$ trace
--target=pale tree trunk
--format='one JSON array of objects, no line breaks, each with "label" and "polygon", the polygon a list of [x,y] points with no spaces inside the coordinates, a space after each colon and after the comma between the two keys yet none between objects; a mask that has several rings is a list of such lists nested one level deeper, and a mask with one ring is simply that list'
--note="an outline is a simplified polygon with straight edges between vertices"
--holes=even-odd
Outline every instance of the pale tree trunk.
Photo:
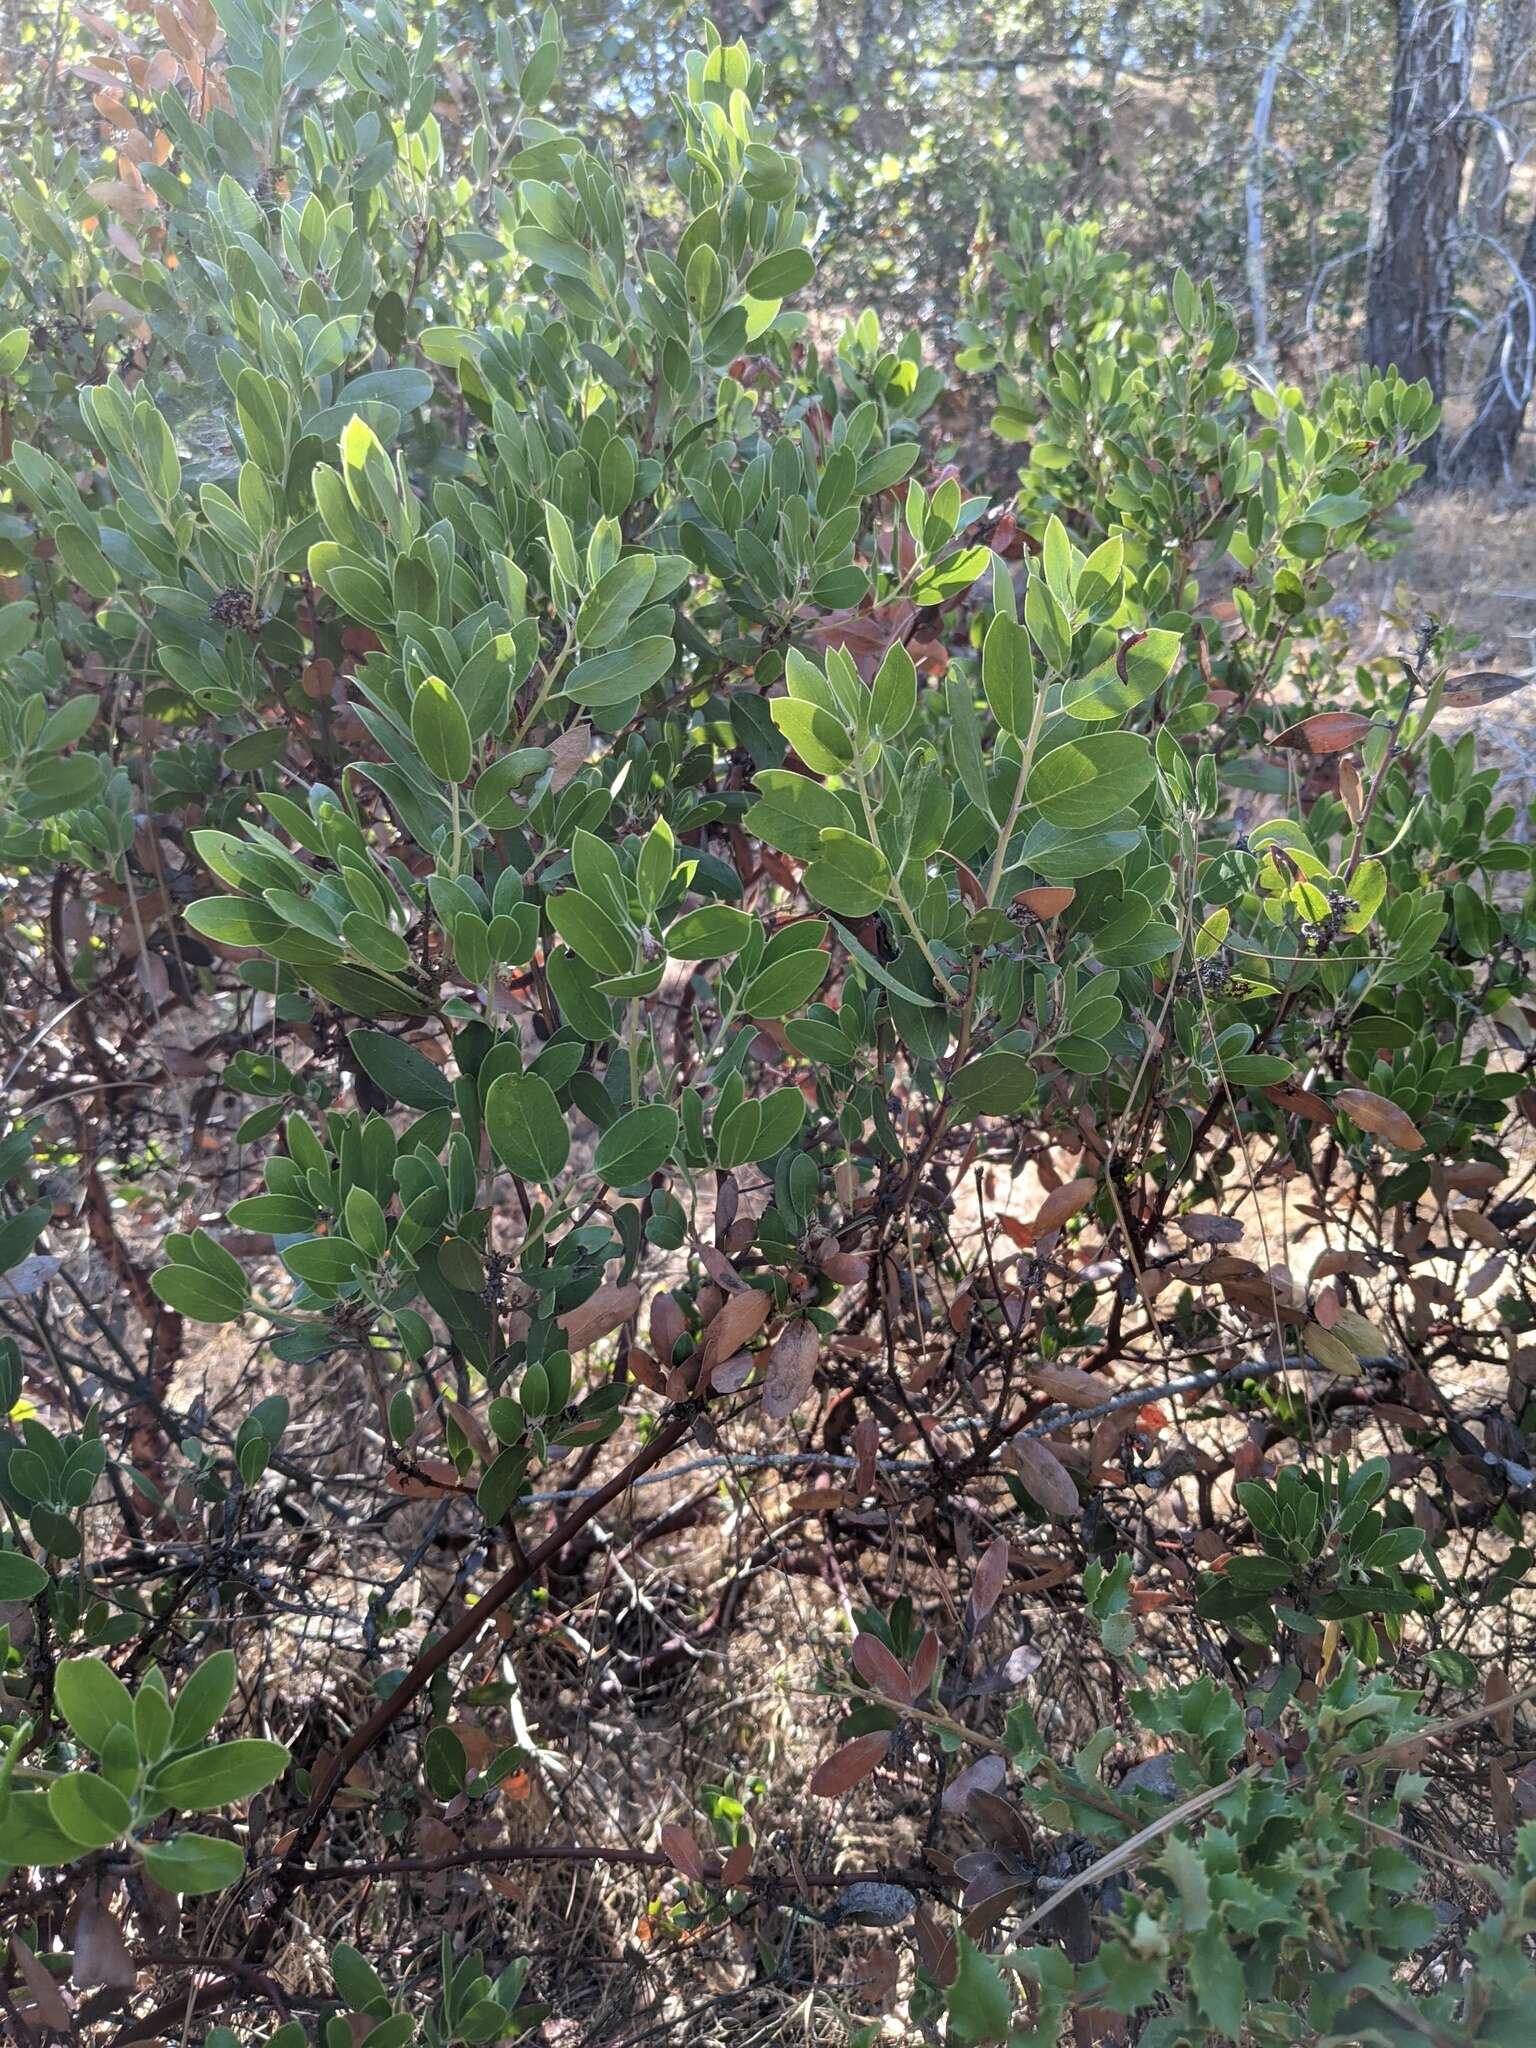
[{"label": "pale tree trunk", "polygon": [[[1490,73],[1489,101],[1494,113],[1480,127],[1474,147],[1474,159],[1464,214],[1470,228],[1498,239],[1504,230],[1512,159],[1518,152],[1518,140],[1497,110],[1500,103],[1519,99],[1526,88],[1533,43],[1536,38],[1536,0],[1504,0],[1499,13]],[[1510,123],[1517,128],[1524,125],[1518,109],[1510,109]]]},{"label": "pale tree trunk", "polygon": [[1255,107],[1245,193],[1246,235],[1246,269],[1254,331],[1254,360],[1262,376],[1273,378],[1275,363],[1268,329],[1267,274],[1263,205],[1266,155],[1276,86],[1295,42],[1305,29],[1313,12],[1314,0],[1297,0],[1269,54],[1261,79]]},{"label": "pale tree trunk", "polygon": [[1531,315],[1536,302],[1536,219],[1533,215],[1518,256],[1520,276],[1496,330],[1471,423],[1446,460],[1446,470],[1458,482],[1491,484],[1507,479],[1528,406],[1536,362],[1536,330]]},{"label": "pale tree trunk", "polygon": [[[1387,151],[1381,168],[1379,216],[1373,223],[1363,355],[1367,363],[1383,368],[1394,365],[1408,381],[1427,380],[1438,402],[1445,390],[1446,332],[1454,285],[1456,231],[1464,147],[1463,126],[1472,18],[1466,0],[1398,0],[1397,39]],[[1432,480],[1437,473],[1439,435],[1418,452]]]}]

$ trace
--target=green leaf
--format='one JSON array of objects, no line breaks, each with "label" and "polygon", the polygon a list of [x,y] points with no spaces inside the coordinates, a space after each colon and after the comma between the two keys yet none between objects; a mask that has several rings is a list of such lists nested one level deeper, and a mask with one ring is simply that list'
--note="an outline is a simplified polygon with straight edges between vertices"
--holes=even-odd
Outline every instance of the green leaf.
[{"label": "green leaf", "polygon": [[552,1087],[537,1074],[506,1074],[493,1081],[485,1101],[485,1120],[492,1147],[503,1165],[517,1176],[550,1186],[566,1164],[570,1149],[570,1132]]},{"label": "green leaf", "polygon": [[133,1823],[133,1812],[125,1795],[100,1775],[80,1771],[57,1780],[48,1789],[49,1812],[61,1830],[84,1849],[102,1848],[126,1835]]},{"label": "green leaf", "polygon": [[417,749],[430,772],[449,783],[462,784],[469,776],[473,755],[473,745],[467,718],[455,695],[439,677],[427,677],[418,688],[412,703],[411,732]]},{"label": "green leaf", "polygon": [[679,1124],[677,1112],[666,1104],[652,1104],[639,1107],[619,1117],[601,1136],[594,1157],[594,1168],[609,1185],[623,1188],[639,1184],[664,1163],[676,1140]]},{"label": "green leaf", "polygon": [[285,1745],[260,1739],[237,1739],[170,1759],[157,1768],[151,1780],[153,1791],[178,1811],[205,1811],[247,1798],[273,1784],[289,1766],[290,1754]]},{"label": "green leaf", "polygon": [[189,1833],[175,1836],[164,1842],[144,1846],[141,1852],[147,1875],[165,1890],[183,1896],[197,1896],[223,1889],[239,1881],[245,1869],[245,1855],[237,1843]]},{"label": "green leaf", "polygon": [[1037,1083],[1033,1065],[1023,1054],[1004,1048],[997,1048],[984,1053],[957,1071],[948,1084],[946,1099],[955,1115],[965,1118],[981,1115],[1013,1116],[1022,1113],[1034,1099]]},{"label": "green leaf", "polygon": [[941,561],[928,564],[917,575],[911,593],[913,602],[920,606],[938,605],[968,589],[985,571],[992,559],[990,550],[984,546],[972,546],[961,550]]},{"label": "green leaf", "polygon": [[452,1085],[442,1071],[411,1045],[386,1033],[360,1028],[348,1033],[348,1044],[360,1068],[391,1100],[421,1111],[436,1109],[453,1101]]},{"label": "green leaf", "polygon": [[826,829],[854,829],[853,814],[839,795],[806,776],[787,769],[762,770],[753,778],[762,796],[748,808],[743,821],[745,829],[792,858],[813,860],[820,851],[820,833]]},{"label": "green leaf", "polygon": [[582,961],[604,976],[626,975],[634,970],[634,950],[631,941],[609,913],[593,899],[578,891],[564,891],[548,900],[547,916],[560,937]]},{"label": "green leaf", "polygon": [[896,640],[886,651],[874,680],[870,709],[870,728],[880,739],[889,740],[897,738],[910,721],[916,710],[918,690],[917,672],[912,657],[904,645]]},{"label": "green leaf", "polygon": [[871,914],[886,901],[891,889],[891,871],[882,851],[856,833],[829,828],[820,834],[818,857],[807,866],[802,880],[808,893],[818,902],[846,917],[861,917]]},{"label": "green leaf", "polygon": [[125,1685],[101,1659],[77,1658],[64,1661],[56,1669],[54,1683],[54,1704],[87,1749],[99,1754],[115,1726],[133,1727],[133,1702]]},{"label": "green leaf", "polygon": [[836,774],[847,768],[853,760],[853,740],[850,732],[823,706],[804,699],[784,697],[772,699],[768,708],[773,722],[806,765],[818,774]]},{"label": "green leaf", "polygon": [[971,2044],[1005,2040],[1012,2025],[1014,2002],[1000,1969],[982,1953],[962,1930],[956,1933],[956,1975],[944,1994],[948,2018],[947,2039],[954,2043]]},{"label": "green leaf", "polygon": [[707,904],[678,918],[663,935],[663,945],[670,958],[686,961],[700,961],[728,956],[741,949],[758,923],[749,913],[724,904]]},{"label": "green leaf", "polygon": [[609,708],[635,700],[666,676],[677,655],[671,635],[650,635],[578,663],[561,682],[560,689],[577,703],[593,709]]},{"label": "green leaf", "polygon": [[191,1265],[178,1263],[158,1269],[151,1277],[151,1286],[156,1296],[174,1310],[197,1321],[217,1324],[235,1321],[246,1311],[249,1301],[248,1291]]},{"label": "green leaf", "polygon": [[7,1549],[0,1549],[0,1603],[29,1601],[46,1588],[50,1582],[48,1574],[44,1568],[22,1553]]},{"label": "green leaf", "polygon": [[655,558],[647,553],[622,557],[606,571],[581,606],[576,621],[577,639],[582,648],[605,648],[624,629],[646,598],[655,579]]},{"label": "green leaf", "polygon": [[46,1793],[19,1790],[11,1793],[0,1841],[4,1862],[21,1866],[53,1867],[75,1861],[81,1854],[80,1845],[54,1821]]},{"label": "green leaf", "polygon": [[749,273],[745,282],[745,290],[750,297],[764,301],[780,300],[801,289],[810,282],[815,273],[814,261],[809,251],[803,248],[781,250],[760,260]]},{"label": "green leaf", "polygon": [[771,1020],[783,1017],[807,1003],[820,987],[831,967],[830,957],[818,949],[808,949],[774,961],[753,978],[744,992],[741,1007],[744,1014],[754,1019]]},{"label": "green leaf", "polygon": [[17,1214],[0,1220],[0,1276],[9,1271],[28,1255],[51,1219],[53,1204],[43,1201],[31,1205]]},{"label": "green leaf", "polygon": [[234,1654],[225,1650],[214,1653],[202,1661],[184,1682],[174,1702],[171,1744],[173,1750],[190,1748],[201,1743],[217,1725],[227,1708],[233,1693],[237,1674]]},{"label": "green leaf", "polygon": [[10,329],[0,339],[0,376],[12,376],[26,358],[30,342],[30,336],[26,328],[18,326]]},{"label": "green leaf", "polygon": [[284,938],[290,930],[287,921],[260,899],[240,896],[221,896],[194,901],[185,911],[185,921],[195,932],[218,943],[241,947],[265,947]]},{"label": "green leaf", "polygon": [[982,679],[987,702],[1000,729],[1021,740],[1028,734],[1035,706],[1032,654],[1028,632],[1006,614],[998,613],[988,627],[982,649]]},{"label": "green leaf", "polygon": [[282,1252],[282,1262],[297,1278],[325,1286],[340,1286],[348,1283],[372,1263],[367,1253],[343,1236],[311,1236],[288,1246]]},{"label": "green leaf", "polygon": [[1050,825],[1083,828],[1100,826],[1136,800],[1155,778],[1155,761],[1147,741],[1138,734],[1115,732],[1087,736],[1053,747],[1036,760],[1026,784],[1026,798]]},{"label": "green leaf", "polygon": [[972,682],[957,670],[952,670],[946,679],[945,696],[951,742],[957,775],[967,797],[984,816],[992,818],[991,801],[981,748],[979,723],[975,707]]}]

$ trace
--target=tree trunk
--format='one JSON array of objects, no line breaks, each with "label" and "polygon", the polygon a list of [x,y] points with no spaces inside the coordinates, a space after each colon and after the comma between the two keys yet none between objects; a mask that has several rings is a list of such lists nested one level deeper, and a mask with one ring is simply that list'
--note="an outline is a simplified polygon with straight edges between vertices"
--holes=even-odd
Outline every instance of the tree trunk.
[{"label": "tree trunk", "polygon": [[[1503,104],[1521,97],[1536,35],[1536,0],[1502,0],[1490,70],[1489,100],[1494,111],[1480,127],[1473,145],[1474,157],[1464,214],[1473,229],[1496,238],[1503,234],[1513,161],[1519,154],[1519,137],[1496,110]],[[1524,124],[1511,110],[1511,122],[1515,131]]]},{"label": "tree trunk", "polygon": [[[1471,20],[1466,0],[1397,0],[1397,49],[1392,89],[1388,145],[1381,169],[1379,215],[1373,226],[1363,355],[1367,363],[1383,368],[1394,365],[1407,381],[1427,380],[1437,400],[1444,395],[1447,321],[1454,283],[1454,249],[1464,145],[1460,112],[1464,104]],[[1419,452],[1432,480],[1438,471],[1439,435]]]},{"label": "tree trunk", "polygon": [[1533,214],[1518,257],[1523,289],[1517,285],[1498,325],[1478,395],[1474,419],[1448,456],[1445,467],[1457,482],[1492,484],[1507,479],[1530,398],[1536,359],[1536,334],[1532,322],[1532,308],[1536,301],[1536,218]]},{"label": "tree trunk", "polygon": [[1265,163],[1275,90],[1296,39],[1303,33],[1311,17],[1315,0],[1297,0],[1270,52],[1260,80],[1253,121],[1248,173],[1245,186],[1246,269],[1254,331],[1254,360],[1261,375],[1272,380],[1276,368],[1268,325],[1267,266],[1264,225]]}]

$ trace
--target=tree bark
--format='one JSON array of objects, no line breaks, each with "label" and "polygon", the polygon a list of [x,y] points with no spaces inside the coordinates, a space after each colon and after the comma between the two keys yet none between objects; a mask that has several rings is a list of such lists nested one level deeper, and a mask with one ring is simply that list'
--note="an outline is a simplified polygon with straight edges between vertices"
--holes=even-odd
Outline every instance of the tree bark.
[{"label": "tree bark", "polygon": [[[1397,39],[1387,148],[1381,169],[1379,214],[1373,225],[1363,356],[1370,365],[1396,368],[1407,381],[1427,380],[1438,402],[1445,390],[1447,321],[1454,287],[1456,230],[1464,149],[1463,122],[1471,29],[1468,0],[1397,0]],[[1439,435],[1419,452],[1431,479],[1438,475]]]},{"label": "tree bark", "polygon": [[1480,387],[1472,422],[1448,456],[1445,469],[1458,482],[1493,484],[1508,478],[1530,398],[1536,359],[1536,334],[1531,319],[1536,297],[1536,218],[1533,214],[1518,256],[1520,278],[1498,325]]}]

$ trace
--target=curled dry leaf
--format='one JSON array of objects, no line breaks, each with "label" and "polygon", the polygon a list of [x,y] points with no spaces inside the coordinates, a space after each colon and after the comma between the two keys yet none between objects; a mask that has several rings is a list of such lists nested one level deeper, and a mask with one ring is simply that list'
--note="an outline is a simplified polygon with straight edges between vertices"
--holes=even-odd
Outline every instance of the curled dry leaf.
[{"label": "curled dry leaf", "polygon": [[1060,1229],[1072,1217],[1088,1206],[1097,1190],[1097,1181],[1090,1178],[1073,1180],[1051,1191],[1046,1197],[1035,1217],[1033,1226],[1037,1236]]},{"label": "curled dry leaf", "polygon": [[855,1738],[835,1751],[819,1765],[809,1780],[808,1790],[814,1797],[836,1797],[846,1793],[877,1768],[889,1749],[893,1730],[878,1730]]},{"label": "curled dry leaf", "polygon": [[1471,1205],[1463,1204],[1450,1211],[1450,1222],[1466,1235],[1491,1250],[1502,1251],[1509,1248],[1509,1239],[1488,1217]]},{"label": "curled dry leaf", "polygon": [[639,1286],[632,1283],[625,1285],[604,1284],[588,1300],[559,1319],[568,1347],[573,1355],[585,1350],[614,1332],[637,1313],[641,1298]]},{"label": "curled dry leaf", "polygon": [[973,1793],[982,1792],[997,1796],[1001,1794],[1007,1777],[1007,1764],[1003,1757],[989,1753],[979,1757],[948,1782],[941,1796],[941,1809],[951,1814],[965,1814]]},{"label": "curled dry leaf", "polygon": [[920,1641],[912,1662],[911,1672],[914,1698],[920,1697],[928,1691],[938,1667],[940,1652],[940,1643],[937,1634],[931,1629],[926,1629]]},{"label": "curled dry leaf", "polygon": [[1062,914],[1075,901],[1076,889],[1069,886],[1037,886],[1018,891],[1013,901],[1042,921],[1048,921]]},{"label": "curled dry leaf", "polygon": [[1053,1401],[1080,1409],[1094,1408],[1103,1404],[1114,1391],[1106,1382],[1076,1368],[1040,1362],[1031,1367],[1030,1376],[1033,1387]]},{"label": "curled dry leaf", "polygon": [[728,1297],[706,1330],[701,1348],[704,1370],[712,1372],[714,1366],[735,1354],[761,1327],[771,1309],[771,1298],[765,1293],[750,1289]]},{"label": "curled dry leaf", "polygon": [[1299,751],[1320,756],[1341,753],[1358,744],[1378,722],[1361,713],[1337,711],[1317,713],[1284,730],[1272,743],[1275,747]]},{"label": "curled dry leaf", "polygon": [[133,1989],[137,1980],[137,1974],[120,1925],[103,1900],[93,1892],[87,1894],[75,1924],[71,1981],[79,1989],[103,1987]]},{"label": "curled dry leaf", "polygon": [[728,1394],[740,1391],[750,1377],[754,1363],[753,1356],[744,1349],[721,1361],[710,1370],[709,1383],[714,1392]]},{"label": "curled dry leaf", "polygon": [[988,1697],[1014,1691],[1041,1666],[1042,1654],[1027,1643],[1020,1643],[1001,1660],[984,1669],[966,1688],[965,1697]]},{"label": "curled dry leaf", "polygon": [[32,2002],[34,2020],[40,2019],[48,2029],[66,2033],[72,2031],[72,2016],[56,1981],[31,1948],[17,1934],[11,1937],[11,1953]]},{"label": "curled dry leaf", "polygon": [[693,1881],[701,1881],[705,1872],[705,1859],[691,1832],[685,1827],[676,1823],[665,1823],[660,1830],[660,1844],[669,1861],[680,1874]]},{"label": "curled dry leaf", "polygon": [[903,1706],[910,1704],[915,1694],[911,1677],[891,1651],[874,1635],[862,1633],[856,1637],[852,1647],[851,1660],[857,1673],[881,1696],[895,1704]]},{"label": "curled dry leaf", "polygon": [[1494,671],[1478,671],[1446,681],[1441,700],[1443,705],[1450,708],[1478,708],[1499,700],[1524,688],[1533,679],[1531,674],[1520,675]]},{"label": "curled dry leaf", "polygon": [[1402,1150],[1412,1152],[1423,1148],[1424,1140],[1416,1125],[1399,1106],[1373,1091],[1359,1088],[1347,1088],[1337,1092],[1333,1099],[1335,1108],[1343,1111],[1365,1131],[1384,1138]]},{"label": "curled dry leaf", "polygon": [[686,1333],[686,1322],[681,1308],[672,1292],[663,1291],[653,1299],[650,1311],[650,1331],[653,1351],[661,1364],[670,1365],[673,1360],[677,1343]]},{"label": "curled dry leaf", "polygon": [[1010,1562],[1009,1544],[1006,1537],[998,1536],[982,1555],[974,1576],[969,1599],[970,1614],[977,1625],[985,1621],[995,1606],[1007,1582]]},{"label": "curled dry leaf", "polygon": [[1286,1114],[1299,1116],[1309,1121],[1320,1123],[1332,1122],[1332,1113],[1326,1101],[1314,1092],[1289,1083],[1282,1083],[1263,1087],[1260,1092]]},{"label": "curled dry leaf", "polygon": [[1025,1490],[1036,1503],[1054,1517],[1067,1518],[1075,1516],[1080,1508],[1076,1484],[1054,1453],[1040,1439],[1020,1438],[1008,1444],[1004,1452],[1005,1460],[1017,1474]]},{"label": "curled dry leaf", "polygon": [[1192,1213],[1174,1219],[1185,1236],[1193,1242],[1205,1244],[1227,1244],[1239,1242],[1245,1234],[1245,1226],[1238,1219],[1212,1214]]},{"label": "curled dry leaf", "polygon": [[810,1321],[799,1319],[787,1324],[769,1351],[763,1390],[763,1407],[765,1415],[775,1420],[786,1420],[811,1390],[820,1353],[820,1337]]},{"label": "curled dry leaf", "polygon": [[854,1493],[861,1497],[873,1491],[876,1475],[876,1463],[880,1437],[880,1424],[873,1415],[863,1415],[854,1427],[851,1439],[857,1462],[854,1478]]}]

